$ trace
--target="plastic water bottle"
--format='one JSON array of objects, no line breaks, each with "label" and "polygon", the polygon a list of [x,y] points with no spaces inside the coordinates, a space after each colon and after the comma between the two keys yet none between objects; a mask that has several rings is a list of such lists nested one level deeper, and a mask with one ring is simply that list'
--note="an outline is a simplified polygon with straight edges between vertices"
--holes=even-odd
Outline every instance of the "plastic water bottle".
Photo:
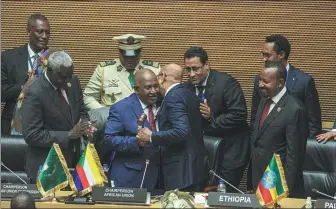
[{"label": "plastic water bottle", "polygon": [[227,193],[226,192],[226,186],[224,181],[223,180],[219,180],[219,183],[217,188],[217,192]]}]

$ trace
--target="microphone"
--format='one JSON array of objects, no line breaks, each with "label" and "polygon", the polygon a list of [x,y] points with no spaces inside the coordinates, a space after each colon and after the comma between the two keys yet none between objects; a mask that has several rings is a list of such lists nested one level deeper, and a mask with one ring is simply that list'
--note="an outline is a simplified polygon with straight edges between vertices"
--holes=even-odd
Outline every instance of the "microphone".
[{"label": "microphone", "polygon": [[327,194],[321,192],[313,188],[312,191],[312,192],[320,194],[326,197],[328,197],[332,199],[336,200],[336,197],[333,197]]},{"label": "microphone", "polygon": [[224,179],[218,175],[212,170],[210,170],[209,173],[217,177],[222,180],[227,184],[237,191],[242,194],[246,194],[240,190],[228,182]]},{"label": "microphone", "polygon": [[146,158],[146,163],[144,173],[142,179],[142,181],[140,187],[141,189],[143,186],[143,184],[147,169],[147,167],[150,161],[147,159]]},{"label": "microphone", "polygon": [[6,167],[6,171],[7,170],[16,176],[19,180],[25,184],[27,184],[27,182],[25,181],[10,169],[6,166],[2,163],[4,162],[1,162],[1,164],[5,169]]}]

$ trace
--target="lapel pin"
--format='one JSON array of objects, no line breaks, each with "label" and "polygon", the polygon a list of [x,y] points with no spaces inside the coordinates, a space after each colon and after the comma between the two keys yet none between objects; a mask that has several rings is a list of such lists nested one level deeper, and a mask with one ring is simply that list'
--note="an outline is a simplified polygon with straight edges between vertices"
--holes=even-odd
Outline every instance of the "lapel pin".
[{"label": "lapel pin", "polygon": [[277,112],[280,112],[281,111],[281,107],[278,107],[277,110]]}]

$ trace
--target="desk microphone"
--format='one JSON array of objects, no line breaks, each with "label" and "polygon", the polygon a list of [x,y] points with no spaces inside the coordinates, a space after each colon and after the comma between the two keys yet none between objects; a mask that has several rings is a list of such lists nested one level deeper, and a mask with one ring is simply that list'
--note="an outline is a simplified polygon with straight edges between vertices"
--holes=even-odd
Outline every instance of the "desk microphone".
[{"label": "desk microphone", "polygon": [[336,200],[336,197],[333,197],[327,194],[321,192],[313,188],[312,191],[312,192],[320,194],[326,197],[328,197],[332,199]]},{"label": "desk microphone", "polygon": [[237,191],[242,194],[246,194],[240,190],[228,182],[218,175],[212,170],[210,170],[209,173],[217,177],[222,180],[227,184]]},{"label": "desk microphone", "polygon": [[150,161],[147,159],[146,158],[146,163],[144,173],[142,179],[142,181],[140,187],[141,189],[143,186],[143,184],[147,169],[147,167]]},{"label": "desk microphone", "polygon": [[16,176],[19,180],[25,184],[27,184],[27,182],[25,181],[10,169],[6,166],[2,163],[4,162],[1,162],[1,164],[5,169],[6,167],[6,171],[7,170]]}]

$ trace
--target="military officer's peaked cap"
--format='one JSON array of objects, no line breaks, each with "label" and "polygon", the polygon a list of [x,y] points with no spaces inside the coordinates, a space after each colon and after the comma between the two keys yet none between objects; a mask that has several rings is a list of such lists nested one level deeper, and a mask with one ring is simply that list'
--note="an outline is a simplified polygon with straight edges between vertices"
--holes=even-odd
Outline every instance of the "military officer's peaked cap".
[{"label": "military officer's peaked cap", "polygon": [[125,56],[135,56],[137,53],[136,49],[137,50],[141,48],[142,48],[141,42],[144,38],[145,40],[145,36],[132,34],[124,34],[126,35],[118,36],[114,37],[113,39],[117,41],[119,49],[125,51]]}]

